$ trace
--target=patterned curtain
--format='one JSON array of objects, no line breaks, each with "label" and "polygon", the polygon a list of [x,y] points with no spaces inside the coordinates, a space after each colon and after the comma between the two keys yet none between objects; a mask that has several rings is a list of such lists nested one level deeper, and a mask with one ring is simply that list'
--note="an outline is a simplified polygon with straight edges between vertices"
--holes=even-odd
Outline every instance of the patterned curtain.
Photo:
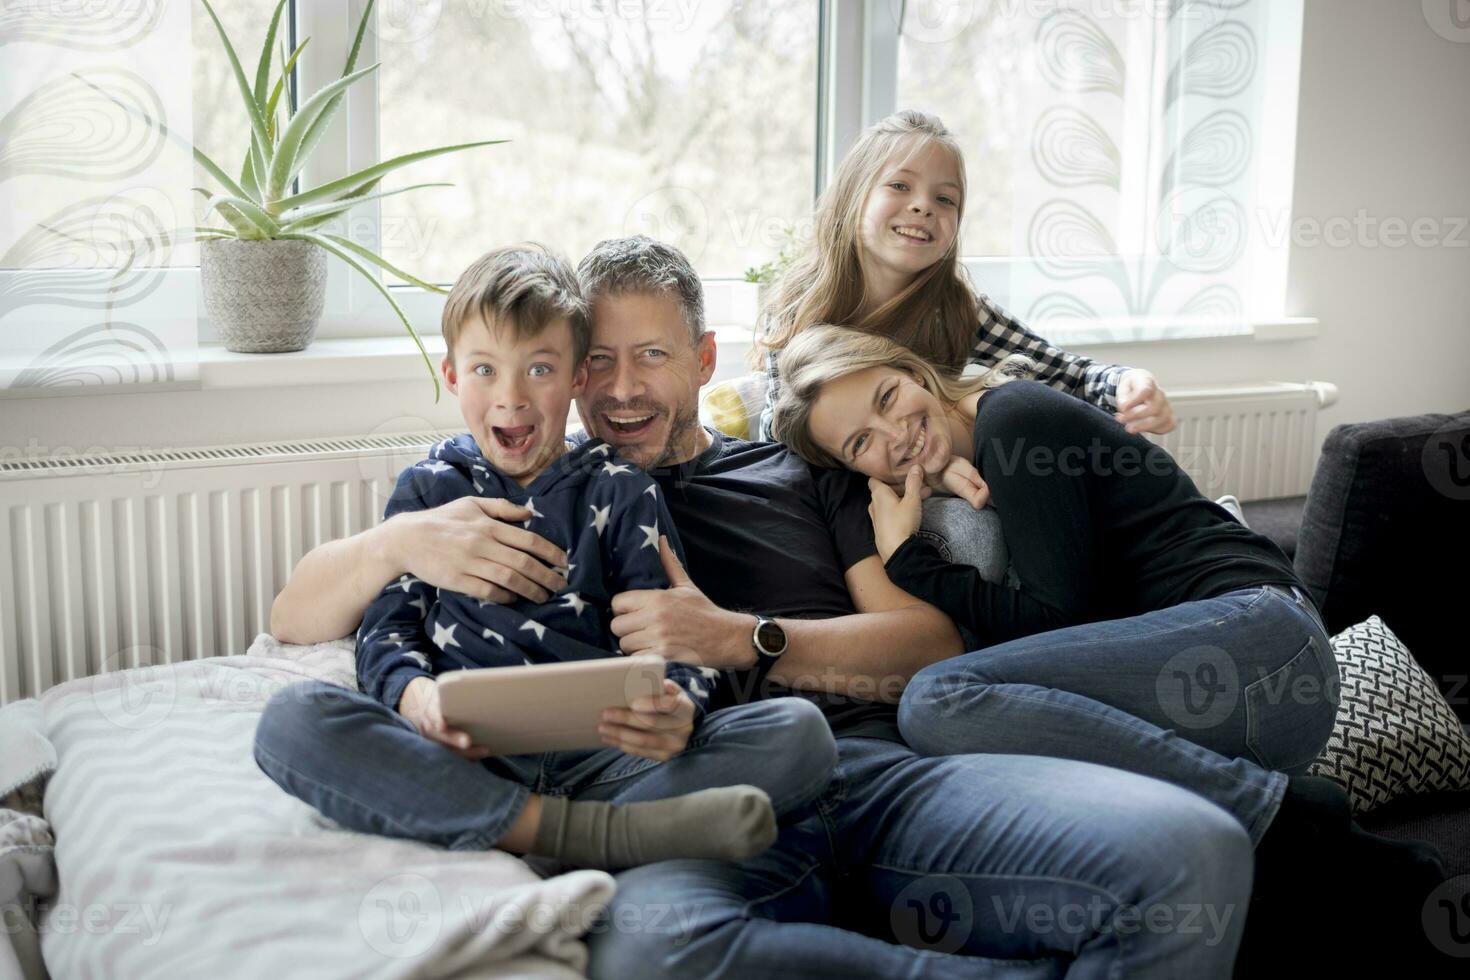
[{"label": "patterned curtain", "polygon": [[1267,8],[1281,0],[1115,0],[1017,5],[1018,16],[1031,16],[1030,49],[1021,60],[1016,83],[1029,153],[1017,154],[1013,188],[1012,255],[1025,257],[1011,267],[1010,308],[1027,322],[1064,335],[1067,322],[1155,324],[1157,337],[1178,336],[1204,325],[1214,334],[1247,331],[1261,247],[1289,216],[1278,196],[1280,158],[1267,159],[1260,138],[1274,99],[1296,99],[1295,76],[1272,77],[1283,45],[1299,58],[1300,29]]},{"label": "patterned curtain", "polygon": [[69,391],[136,390],[137,385],[182,384],[197,380],[197,330],[195,312],[197,250],[180,230],[191,224],[191,93],[189,4],[183,0],[10,0],[0,5],[0,394],[29,395]]}]

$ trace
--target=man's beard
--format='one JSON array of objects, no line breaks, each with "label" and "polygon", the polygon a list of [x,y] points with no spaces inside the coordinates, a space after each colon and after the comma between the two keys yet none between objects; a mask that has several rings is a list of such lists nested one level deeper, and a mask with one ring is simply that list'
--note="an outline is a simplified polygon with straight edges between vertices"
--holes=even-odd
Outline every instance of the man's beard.
[{"label": "man's beard", "polygon": [[690,437],[699,425],[698,408],[684,405],[669,413],[657,403],[619,403],[608,400],[600,402],[593,408],[593,415],[598,421],[598,428],[607,428],[609,434],[616,434],[605,417],[609,414],[652,413],[670,416],[668,430],[663,446],[657,448],[647,460],[633,458],[634,447],[622,447],[613,443],[620,453],[651,474],[655,474],[660,470],[689,461],[682,457],[698,444]]}]

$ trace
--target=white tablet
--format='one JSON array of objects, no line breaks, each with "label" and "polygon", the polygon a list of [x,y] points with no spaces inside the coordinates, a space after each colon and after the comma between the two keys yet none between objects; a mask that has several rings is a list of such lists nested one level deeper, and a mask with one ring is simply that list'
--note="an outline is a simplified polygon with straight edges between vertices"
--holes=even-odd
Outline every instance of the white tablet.
[{"label": "white tablet", "polygon": [[487,746],[498,756],[602,747],[598,728],[605,707],[629,707],[634,699],[661,694],[666,661],[658,655],[646,654],[529,666],[455,670],[436,677],[442,713],[447,724],[469,733],[475,745]]}]

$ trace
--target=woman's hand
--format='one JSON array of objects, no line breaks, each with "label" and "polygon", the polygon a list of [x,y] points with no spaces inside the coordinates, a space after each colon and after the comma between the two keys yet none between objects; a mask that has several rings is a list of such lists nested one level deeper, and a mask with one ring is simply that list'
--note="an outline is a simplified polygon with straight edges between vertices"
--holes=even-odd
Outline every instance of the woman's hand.
[{"label": "woman's hand", "polygon": [[628,708],[606,708],[599,729],[604,745],[635,755],[663,762],[684,751],[693,732],[695,707],[688,694],[673,681],[666,678],[663,682],[663,694],[656,697],[641,697],[634,700]]},{"label": "woman's hand", "polygon": [[873,478],[868,479],[871,500],[868,511],[873,527],[876,546],[885,564],[893,552],[918,531],[922,518],[923,468],[916,464],[909,469],[901,498],[889,485]]},{"label": "woman's hand", "polygon": [[1141,369],[1133,368],[1124,372],[1119,382],[1117,390],[1118,411],[1114,416],[1130,433],[1149,432],[1161,435],[1173,430],[1177,423],[1171,404],[1151,372]]},{"label": "woman's hand", "polygon": [[954,456],[941,475],[941,482],[944,488],[954,495],[966,500],[976,510],[982,509],[988,504],[990,497],[988,486],[970,460],[960,456]]},{"label": "woman's hand", "polygon": [[437,684],[433,679],[418,676],[405,687],[398,706],[399,713],[411,722],[421,735],[446,747],[465,759],[477,761],[493,754],[488,747],[472,744],[471,736],[462,730],[448,726],[443,717]]},{"label": "woman's hand", "polygon": [[390,528],[400,567],[427,584],[505,605],[523,599],[542,604],[567,585],[562,569],[568,567],[565,553],[547,540],[516,525],[532,517],[530,510],[502,499],[467,496],[431,509],[397,515],[382,526]]}]

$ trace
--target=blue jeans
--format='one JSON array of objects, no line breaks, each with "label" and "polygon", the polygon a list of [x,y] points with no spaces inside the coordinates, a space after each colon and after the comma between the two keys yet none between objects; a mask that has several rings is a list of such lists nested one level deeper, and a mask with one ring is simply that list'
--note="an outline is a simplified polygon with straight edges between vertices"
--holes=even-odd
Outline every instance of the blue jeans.
[{"label": "blue jeans", "polygon": [[1321,752],[1333,728],[1339,696],[1338,670],[1329,640],[1310,598],[1299,589],[1268,586],[1241,590],[1128,618],[1082,625],[1021,638],[931,665],[918,673],[905,689],[898,718],[907,743],[926,756],[983,752],[1043,755],[1101,764],[1161,779],[1197,792],[1239,817],[1254,841],[1266,829],[1257,802],[1263,791],[1278,791],[1286,773],[1302,773]]},{"label": "blue jeans", "polygon": [[483,850],[492,847],[509,830],[532,792],[617,802],[657,800],[713,787],[748,784],[765,790],[779,816],[791,813],[816,798],[828,784],[837,753],[824,715],[810,702],[790,696],[716,711],[704,717],[684,752],[664,763],[608,749],[467,759],[422,736],[405,717],[365,694],[316,680],[284,687],[272,696],[258,725],[254,745],[256,763],[279,786],[344,827],[358,831],[419,840],[452,849]]},{"label": "blue jeans", "polygon": [[761,977],[924,978],[1229,978],[1244,922],[1253,876],[1252,844],[1235,819],[1197,795],[1148,777],[1069,760],[1014,755],[920,756],[901,743],[877,738],[838,737],[839,763],[831,784],[806,817],[783,827],[777,845],[741,865],[712,861],[668,861],[623,872],[613,901],[587,937],[592,978]]}]

